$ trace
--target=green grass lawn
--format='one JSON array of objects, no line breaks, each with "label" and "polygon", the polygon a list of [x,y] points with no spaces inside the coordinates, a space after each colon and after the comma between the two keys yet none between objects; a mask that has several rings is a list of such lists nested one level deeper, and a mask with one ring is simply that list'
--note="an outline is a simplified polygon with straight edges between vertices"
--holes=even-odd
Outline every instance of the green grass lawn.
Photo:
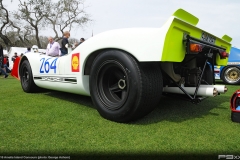
[{"label": "green grass lawn", "polygon": [[232,122],[230,118],[230,98],[234,91],[240,88],[237,86],[228,86],[228,92],[219,96],[213,98],[209,98],[197,105],[191,103],[180,99],[175,99],[168,97],[162,97],[161,102],[157,108],[151,113],[138,121],[127,124],[121,124],[106,120],[102,118],[94,107],[90,97],[83,96],[60,92],[49,92],[30,94],[23,92],[19,81],[11,77],[6,79],[0,78],[1,97],[0,110],[0,155],[5,154],[44,154],[54,154],[61,155],[82,154],[87,153],[96,155],[99,154],[164,154],[216,154],[216,159],[218,154],[240,154],[240,124]]}]

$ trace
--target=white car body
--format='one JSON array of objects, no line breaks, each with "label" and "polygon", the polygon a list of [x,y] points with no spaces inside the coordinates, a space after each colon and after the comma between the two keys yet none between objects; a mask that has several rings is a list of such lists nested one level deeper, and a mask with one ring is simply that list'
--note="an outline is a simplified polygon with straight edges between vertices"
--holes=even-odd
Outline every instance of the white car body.
[{"label": "white car body", "polygon": [[[163,58],[163,52],[166,36],[172,23],[179,18],[175,16],[171,16],[165,24],[160,28],[140,28],[118,29],[105,32],[99,34],[95,36],[90,38],[72,51],[67,55],[58,58],[54,57],[47,56],[43,54],[27,54],[25,55],[31,65],[35,83],[39,87],[68,92],[80,94],[85,95],[90,95],[89,88],[89,75],[84,74],[85,66],[89,56],[95,52],[106,49],[115,49],[124,51],[131,54],[134,57],[140,62],[158,62],[163,61],[167,62]],[[49,58],[49,65],[56,59],[56,70],[50,69],[48,73],[45,72],[45,61]],[[74,56],[78,57],[77,59],[78,63],[79,71],[72,71],[72,60]],[[184,56],[178,60],[174,59],[169,62],[180,62],[183,60]],[[74,80],[72,81],[65,81],[66,77]],[[193,25],[185,21],[186,25],[192,26]],[[201,30],[195,26],[196,30]],[[181,39],[182,42],[182,36]]]},{"label": "white car body", "polygon": [[[47,56],[43,54],[36,54],[28,53],[25,55],[29,61],[32,69],[35,84],[40,87],[45,88],[61,91],[69,92],[84,95],[90,96],[89,87],[89,75],[84,75],[84,71],[86,62],[90,54],[96,51],[104,49],[116,49],[123,50],[127,52],[132,54],[138,61],[161,61],[162,51],[167,30],[169,26],[172,22],[175,17],[172,16],[165,25],[161,28],[141,28],[121,29],[109,31],[102,33],[90,38],[86,41],[80,45],[67,55],[60,57],[55,57]],[[45,68],[45,61],[48,59],[50,65],[56,59],[56,72],[51,68],[47,74]],[[79,66],[79,71],[72,71],[72,60],[74,56],[78,56]],[[64,80],[66,79],[72,79],[74,82]]]}]

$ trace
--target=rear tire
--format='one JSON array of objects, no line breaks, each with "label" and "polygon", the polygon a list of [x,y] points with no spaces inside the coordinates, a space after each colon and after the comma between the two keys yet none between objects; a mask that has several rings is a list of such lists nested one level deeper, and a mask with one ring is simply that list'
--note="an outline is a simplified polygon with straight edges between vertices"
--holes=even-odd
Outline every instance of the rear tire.
[{"label": "rear tire", "polygon": [[144,116],[151,112],[155,107],[158,103],[161,96],[163,87],[162,80],[162,76],[161,71],[157,64],[151,63],[139,63],[133,58],[129,55],[121,51],[114,50],[110,51],[107,51],[99,55],[95,60],[92,66],[90,74],[90,92],[93,102],[101,116],[109,120],[120,122],[127,122],[135,120]]},{"label": "rear tire", "polygon": [[20,71],[19,69],[21,85],[24,92],[31,93],[39,91],[40,88],[36,86],[36,85],[33,80],[33,76],[30,64],[29,63],[27,60],[24,60],[22,64],[20,66]]},{"label": "rear tire", "polygon": [[224,83],[229,84],[240,84],[240,69],[237,67],[234,66],[230,67],[225,67],[222,72],[222,76],[221,76]]}]

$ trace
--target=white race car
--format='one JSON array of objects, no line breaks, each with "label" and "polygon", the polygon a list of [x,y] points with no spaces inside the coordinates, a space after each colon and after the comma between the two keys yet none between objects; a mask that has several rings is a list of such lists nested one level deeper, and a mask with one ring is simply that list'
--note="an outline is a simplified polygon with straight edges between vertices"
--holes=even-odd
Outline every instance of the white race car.
[{"label": "white race car", "polygon": [[161,28],[137,28],[113,30],[99,34],[89,39],[80,45],[69,54],[61,57],[52,57],[37,53],[33,54],[29,53],[23,56],[20,61],[18,67],[18,72],[22,87],[25,92],[35,92],[40,88],[44,88],[90,96],[94,104],[101,116],[107,119],[118,122],[128,122],[143,117],[152,111],[159,103],[162,94],[184,96],[194,103],[198,103],[206,97],[213,97],[221,93],[225,93],[227,89],[224,85],[214,85],[213,65],[226,65],[231,45],[231,38],[226,35],[221,38],[215,36],[196,27],[199,19],[184,10],[178,9]]}]

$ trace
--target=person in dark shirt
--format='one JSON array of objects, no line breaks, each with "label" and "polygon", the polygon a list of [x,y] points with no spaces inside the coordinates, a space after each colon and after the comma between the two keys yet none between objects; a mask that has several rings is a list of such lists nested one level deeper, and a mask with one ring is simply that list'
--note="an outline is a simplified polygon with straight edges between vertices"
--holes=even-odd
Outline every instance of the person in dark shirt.
[{"label": "person in dark shirt", "polygon": [[81,38],[79,43],[75,43],[75,47],[76,47],[83,43],[85,40],[84,38]]},{"label": "person in dark shirt", "polygon": [[62,40],[61,45],[62,46],[60,50],[61,50],[61,56],[68,54],[68,47],[70,47],[69,44],[68,39],[70,36],[70,32],[68,31],[66,31],[63,33],[63,37],[64,36]]},{"label": "person in dark shirt", "polygon": [[0,68],[1,74],[2,72],[5,76],[3,77],[6,78],[8,77],[8,75],[5,70],[3,63],[4,59],[3,52],[3,48],[1,44],[0,45]]},{"label": "person in dark shirt", "polygon": [[4,55],[3,65],[5,69],[6,72],[9,73],[11,72],[9,68],[7,67],[9,67],[9,63],[8,56],[6,55]]},{"label": "person in dark shirt", "polygon": [[13,64],[15,60],[17,57],[18,57],[16,52],[15,52],[13,57],[12,58]]},{"label": "person in dark shirt", "polygon": [[85,41],[85,40],[86,39],[82,38],[81,37],[79,45]]}]

